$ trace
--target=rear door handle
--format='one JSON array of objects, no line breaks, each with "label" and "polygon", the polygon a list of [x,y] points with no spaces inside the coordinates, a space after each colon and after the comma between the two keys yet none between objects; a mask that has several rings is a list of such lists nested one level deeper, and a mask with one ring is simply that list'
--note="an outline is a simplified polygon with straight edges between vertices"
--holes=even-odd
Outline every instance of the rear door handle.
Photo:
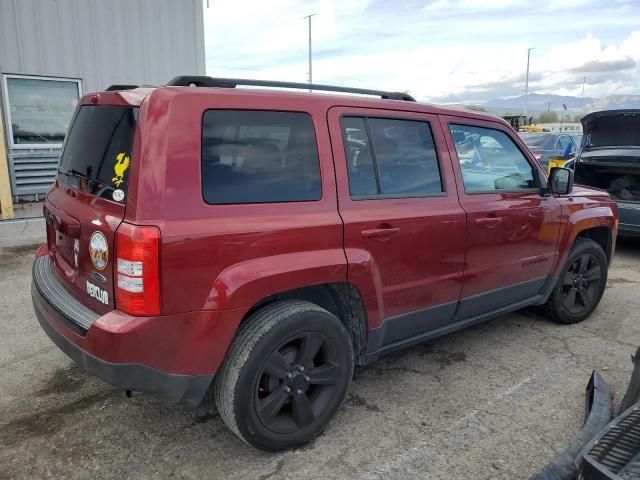
[{"label": "rear door handle", "polygon": [[365,238],[376,238],[382,240],[386,240],[395,234],[399,232],[400,228],[399,227],[383,226],[385,227],[381,227],[369,229],[362,230],[361,234]]},{"label": "rear door handle", "polygon": [[488,228],[493,228],[499,224],[503,222],[504,218],[502,217],[498,217],[490,216],[488,217],[476,218],[474,222],[478,225],[484,226]]}]

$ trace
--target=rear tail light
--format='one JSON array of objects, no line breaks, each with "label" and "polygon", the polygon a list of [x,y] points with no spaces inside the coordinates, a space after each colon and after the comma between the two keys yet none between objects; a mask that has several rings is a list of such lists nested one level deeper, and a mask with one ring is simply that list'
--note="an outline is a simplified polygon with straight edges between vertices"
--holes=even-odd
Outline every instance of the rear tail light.
[{"label": "rear tail light", "polygon": [[123,312],[133,315],[152,315],[160,313],[159,245],[160,241],[160,232],[158,228],[150,226],[137,226],[122,222],[116,232],[115,252],[116,256],[116,270],[115,293],[116,307]]}]

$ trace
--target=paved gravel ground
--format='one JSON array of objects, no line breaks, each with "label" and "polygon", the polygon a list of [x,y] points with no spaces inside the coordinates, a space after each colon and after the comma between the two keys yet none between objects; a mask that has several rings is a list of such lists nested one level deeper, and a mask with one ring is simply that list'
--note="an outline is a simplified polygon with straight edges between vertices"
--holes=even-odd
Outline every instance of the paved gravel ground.
[{"label": "paved gravel ground", "polygon": [[347,401],[323,435],[302,449],[281,454],[266,454],[250,449],[227,430],[209,399],[199,408],[166,407],[144,394],[127,400],[123,393],[80,371],[42,332],[32,312],[30,297],[30,269],[33,252],[44,237],[42,220],[0,225],[0,478],[229,478],[234,479],[329,478],[521,479],[529,476],[572,440],[582,422],[585,388],[591,369],[599,370],[621,398],[631,371],[630,355],[640,342],[640,240],[620,242],[603,302],[591,319],[577,326],[558,326],[524,312],[515,313],[386,357],[358,373]]}]

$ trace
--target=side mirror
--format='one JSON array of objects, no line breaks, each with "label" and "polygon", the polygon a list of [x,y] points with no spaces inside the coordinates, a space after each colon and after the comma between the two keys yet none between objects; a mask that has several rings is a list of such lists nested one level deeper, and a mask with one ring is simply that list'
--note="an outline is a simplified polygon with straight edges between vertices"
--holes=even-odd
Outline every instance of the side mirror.
[{"label": "side mirror", "polygon": [[555,167],[551,168],[548,181],[549,189],[554,195],[567,195],[572,192],[574,181],[574,173],[572,169],[561,167]]}]

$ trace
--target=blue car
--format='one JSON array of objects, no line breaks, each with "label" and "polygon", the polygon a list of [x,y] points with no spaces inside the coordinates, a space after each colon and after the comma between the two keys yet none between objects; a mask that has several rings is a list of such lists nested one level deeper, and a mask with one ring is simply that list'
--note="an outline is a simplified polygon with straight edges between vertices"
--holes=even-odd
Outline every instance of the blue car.
[{"label": "blue car", "polygon": [[541,165],[547,168],[550,156],[562,156],[567,157],[571,154],[576,154],[579,149],[582,135],[563,133],[523,133],[519,135],[532,152]]}]

